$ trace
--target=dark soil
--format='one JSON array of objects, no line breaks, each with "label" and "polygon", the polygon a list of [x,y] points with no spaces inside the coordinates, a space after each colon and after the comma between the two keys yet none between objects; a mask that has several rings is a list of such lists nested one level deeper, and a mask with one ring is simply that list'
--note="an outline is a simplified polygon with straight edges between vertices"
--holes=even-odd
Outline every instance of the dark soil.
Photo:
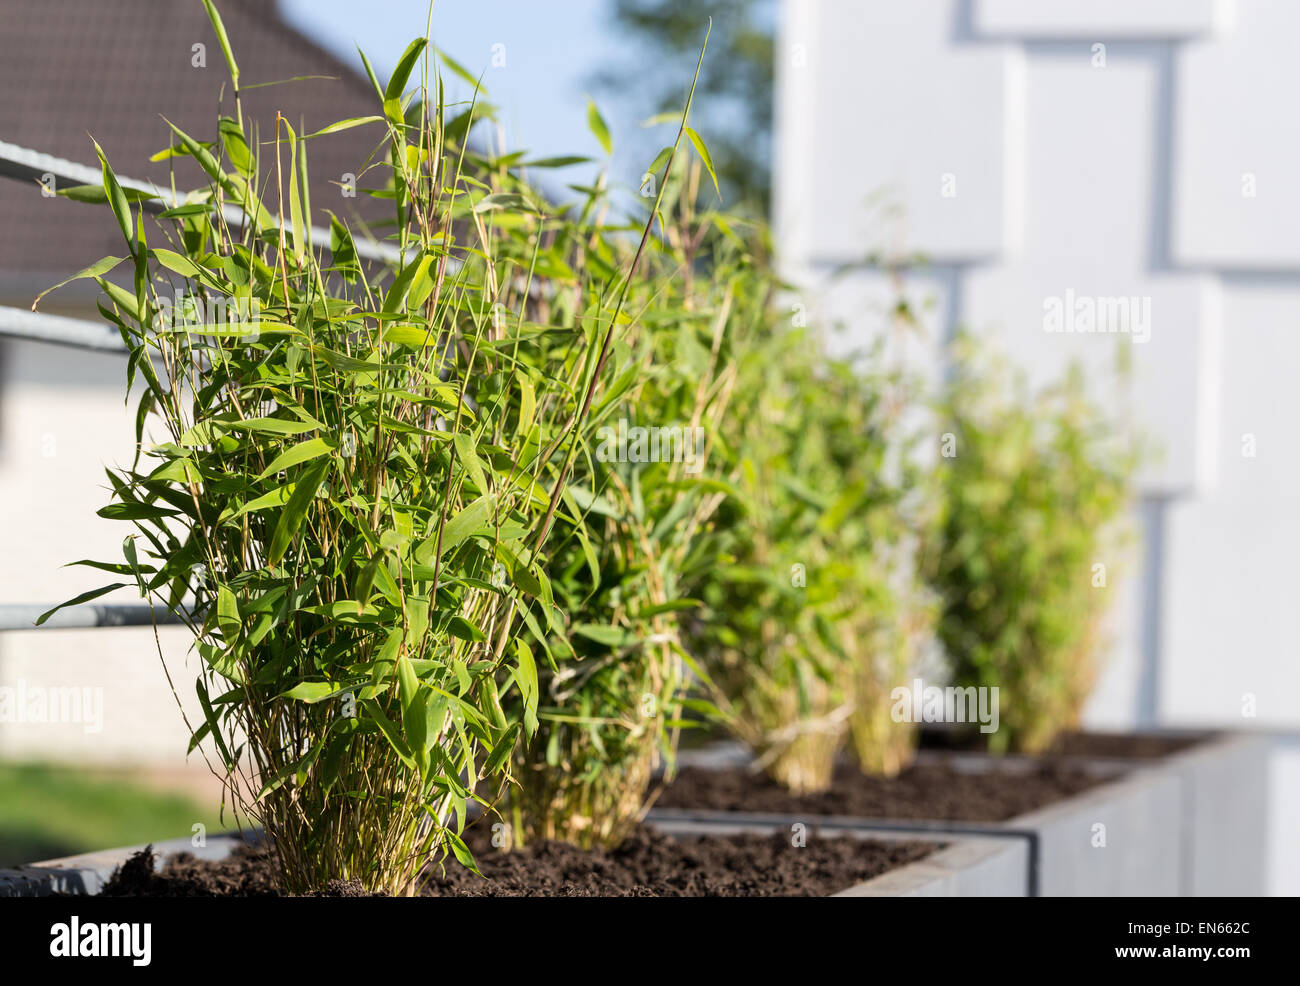
[{"label": "dark soil", "polygon": [[921,819],[980,822],[1004,821],[1083,791],[1108,779],[1061,761],[1044,761],[1024,769],[1000,768],[978,771],[961,770],[944,763],[918,763],[894,778],[869,777],[847,762],[837,765],[829,791],[797,797],[766,776],[741,767],[712,768],[684,767],[656,803],[656,807],[689,810],[746,811],[807,817],[836,815],[868,818]]},{"label": "dark soil", "polygon": [[218,863],[199,860],[189,853],[180,853],[168,857],[160,871],[155,871],[156,856],[150,845],[134,855],[116,870],[100,892],[100,896],[113,897],[151,896],[155,897],[268,896],[276,895],[274,864],[265,848],[260,846],[241,847],[230,856]]},{"label": "dark soil", "polygon": [[[481,877],[451,861],[432,874],[424,893],[428,896],[481,896],[580,897],[619,896],[669,897],[688,896],[826,896],[930,854],[937,846],[919,841],[884,841],[808,835],[805,846],[793,847],[790,833],[779,831],[772,834],[671,837],[642,825],[618,849],[587,851],[563,843],[544,842],[507,854],[490,846],[490,833],[480,825],[466,831],[466,838],[482,873]],[[188,853],[170,857],[156,874],[153,853],[148,848],[127,861],[106,885],[102,895],[183,897],[276,895],[274,864],[265,847],[244,847],[221,862],[198,861]],[[334,881],[314,897],[370,896],[358,882]]]},{"label": "dark soil", "polygon": [[[1155,759],[1190,748],[1214,737],[1209,733],[1176,735],[1151,733],[1066,732],[1061,734],[1044,756],[1055,756],[1112,759]],[[974,731],[931,727],[922,730],[920,736],[921,749],[967,752],[983,752],[986,748],[986,737]]]},{"label": "dark soil", "polygon": [[471,831],[469,840],[486,880],[449,865],[445,876],[436,878],[427,892],[433,895],[478,896],[826,896],[930,854],[935,845],[913,841],[884,841],[808,835],[806,845],[793,847],[790,831],[747,835],[670,837],[642,825],[616,850],[587,852],[559,842],[540,843],[519,854],[491,850],[481,829]]}]

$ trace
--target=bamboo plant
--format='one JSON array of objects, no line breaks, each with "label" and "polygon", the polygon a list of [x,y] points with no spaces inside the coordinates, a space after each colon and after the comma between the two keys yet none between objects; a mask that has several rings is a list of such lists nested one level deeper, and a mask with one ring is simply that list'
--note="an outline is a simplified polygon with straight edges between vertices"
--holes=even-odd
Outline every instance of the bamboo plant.
[{"label": "bamboo plant", "polygon": [[1000,727],[989,738],[990,749],[1034,752],[1046,749],[1061,730],[1075,727],[1095,677],[1114,577],[1121,569],[1127,533],[1123,519],[1140,450],[1116,428],[1111,415],[1088,398],[1082,373],[1074,366],[1059,382],[1035,392],[996,354],[984,351],[973,337],[961,336],[952,347],[953,373],[941,407],[949,447],[939,461],[942,513],[927,545],[926,574],[940,601],[939,636],[949,657],[956,686],[999,689]]},{"label": "bamboo plant", "polygon": [[760,767],[796,793],[829,787],[836,757],[851,736],[863,770],[894,774],[911,759],[912,731],[889,718],[889,692],[904,681],[927,634],[929,621],[924,592],[914,573],[904,501],[912,470],[893,401],[904,384],[897,374],[882,372],[878,351],[857,360],[831,358],[809,330],[775,326],[739,363],[730,447],[740,499],[728,505],[717,527],[731,563],[708,572],[698,591],[708,605],[692,637],[718,703],[727,714],[732,731],[755,751]]},{"label": "bamboo plant", "polygon": [[[701,255],[719,216],[696,206],[702,182],[716,183],[705,142],[688,126],[693,83],[675,137],[646,172],[656,189],[647,216],[608,224],[596,237],[570,243],[569,264],[607,263],[631,247],[624,233],[640,228],[646,276],[626,304],[632,320],[611,361],[609,389],[591,416],[601,430],[573,457],[576,482],[568,491],[570,510],[548,568],[557,600],[574,621],[554,633],[539,668],[540,692],[536,737],[520,744],[503,808],[516,846],[540,838],[562,839],[583,846],[616,845],[644,812],[654,769],[662,764],[671,773],[689,660],[681,645],[679,615],[694,604],[683,595],[683,570],[701,562],[696,552],[726,491],[710,468],[712,443],[729,398],[738,309],[733,302],[741,262],[734,245]],[[583,208],[608,211],[603,198]],[[646,237],[653,225],[660,237],[651,244]]]},{"label": "bamboo plant", "polygon": [[[103,185],[75,190],[74,198],[108,204],[122,231],[127,256],[105,258],[74,276],[95,278],[104,293],[99,310],[127,347],[127,393],[139,393],[135,461],[109,472],[113,500],[99,514],[131,524],[120,562],[83,562],[125,578],[70,600],[78,603],[130,584],[155,607],[181,615],[201,659],[191,749],[209,750],[237,813],[264,827],[288,891],[306,891],[339,877],[398,894],[414,893],[422,867],[449,854],[475,865],[460,836],[469,801],[492,799],[512,768],[514,751],[537,727],[538,674],[528,642],[542,647],[568,620],[547,573],[552,546],[588,535],[572,450],[588,444],[610,353],[628,323],[625,304],[636,283],[635,259],[610,254],[572,269],[563,261],[566,245],[599,236],[590,212],[559,215],[522,179],[519,158],[493,158],[470,138],[481,107],[448,105],[427,37],[411,42],[385,85],[369,70],[377,113],[300,135],[281,116],[263,133],[240,110],[240,72],[218,12],[204,0],[229,67],[232,94],[207,140],[171,127],[172,189],[156,194],[125,190],[101,150]],[[386,265],[361,260],[356,230],[331,215],[328,232],[314,230],[308,164],[311,144],[360,127],[375,149],[363,179],[374,198],[393,207],[383,240],[394,260]],[[502,706],[517,699],[530,713],[512,720]]]}]

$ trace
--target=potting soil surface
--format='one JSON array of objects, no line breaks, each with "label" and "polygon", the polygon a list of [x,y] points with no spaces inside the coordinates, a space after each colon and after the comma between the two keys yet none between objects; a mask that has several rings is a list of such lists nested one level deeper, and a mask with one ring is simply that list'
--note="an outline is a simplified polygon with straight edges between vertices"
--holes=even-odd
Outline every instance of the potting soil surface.
[{"label": "potting soil surface", "polygon": [[832,815],[887,819],[924,819],[979,822],[1003,821],[1050,804],[1104,782],[1107,778],[1078,766],[1049,760],[1033,764],[1026,769],[998,768],[970,771],[942,762],[919,762],[893,778],[869,777],[847,762],[836,766],[831,787],[823,792],[796,796],[766,776],[744,767],[705,768],[685,766],[666,788],[654,807],[691,810],[761,812],[807,818]]},{"label": "potting soil surface", "polygon": [[[464,834],[483,875],[479,876],[452,860],[430,874],[425,896],[826,896],[930,854],[938,847],[928,842],[863,840],[806,833],[806,844],[796,847],[790,834],[669,837],[647,826],[638,827],[618,849],[587,851],[560,842],[539,842],[512,853],[491,847],[491,832],[479,824]],[[159,896],[170,897],[261,896],[277,894],[274,861],[264,847],[243,847],[221,862],[200,861],[186,853],[171,857],[155,873],[152,854],[139,853],[120,868],[102,892],[103,896]],[[334,881],[316,896],[370,896],[358,881]]]}]

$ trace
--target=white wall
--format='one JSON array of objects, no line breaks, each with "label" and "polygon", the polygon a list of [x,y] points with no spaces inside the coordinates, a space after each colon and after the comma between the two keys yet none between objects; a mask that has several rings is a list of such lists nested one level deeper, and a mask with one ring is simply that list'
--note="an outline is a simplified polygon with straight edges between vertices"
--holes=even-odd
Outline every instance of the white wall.
[{"label": "white wall", "polygon": [[[889,283],[871,267],[831,283],[830,271],[876,252],[925,258],[903,277],[909,294],[930,297],[928,359],[958,325],[996,338],[1040,381],[1076,358],[1092,368],[1102,398],[1121,408],[1164,452],[1141,476],[1143,552],[1133,576],[1116,588],[1116,643],[1087,717],[1096,726],[1191,725],[1292,730],[1300,726],[1300,666],[1292,626],[1300,581],[1300,460],[1286,439],[1300,416],[1300,180],[1300,131],[1288,124],[1300,71],[1293,49],[1300,32],[1300,2],[1267,0],[783,0],[778,56],[775,220],[787,270],[803,281],[824,313],[846,320],[850,336],[874,332]],[[1127,333],[1080,335],[1045,332],[1044,303],[1067,293],[1130,298],[1151,306],[1148,342]],[[1289,808],[1300,801],[1294,752],[1278,759],[1273,815],[1277,889],[1300,893],[1300,858]],[[1118,345],[1130,346],[1135,377],[1127,395],[1105,382]]]},{"label": "white wall", "polygon": [[[0,601],[7,603],[54,603],[120,579],[98,570],[66,564],[81,559],[122,561],[121,543],[131,526],[94,516],[109,501],[105,467],[130,462],[134,438],[133,411],[122,403],[126,358],[33,342],[0,341],[0,518]],[[95,697],[77,722],[0,721],[0,757],[100,764],[132,763],[184,767],[188,734],[163,672],[153,632],[150,628],[77,629],[0,632],[0,686],[16,689],[72,689]],[[159,631],[163,649],[191,718],[197,705],[193,690],[195,654],[187,657],[188,634],[183,628],[167,627]],[[136,591],[120,590],[101,599],[105,602],[140,602]],[[97,700],[103,718],[91,714]]]}]

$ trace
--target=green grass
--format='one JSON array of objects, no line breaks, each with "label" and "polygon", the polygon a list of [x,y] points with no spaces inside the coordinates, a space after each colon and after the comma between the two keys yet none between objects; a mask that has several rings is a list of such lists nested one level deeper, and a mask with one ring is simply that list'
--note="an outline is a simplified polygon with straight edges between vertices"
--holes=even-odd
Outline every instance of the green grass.
[{"label": "green grass", "polygon": [[211,834],[223,830],[215,810],[203,810],[188,794],[169,793],[146,787],[124,775],[99,773],[43,764],[0,764],[0,868],[71,854],[190,835],[193,823],[202,822]]}]

